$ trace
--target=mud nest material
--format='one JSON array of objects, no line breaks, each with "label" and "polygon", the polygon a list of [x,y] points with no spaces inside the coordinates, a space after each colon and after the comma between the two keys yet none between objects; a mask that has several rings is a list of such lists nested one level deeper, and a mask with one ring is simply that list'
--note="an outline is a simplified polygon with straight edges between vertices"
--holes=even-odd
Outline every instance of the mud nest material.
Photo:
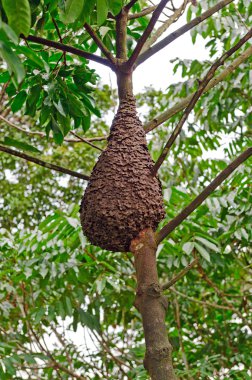
[{"label": "mud nest material", "polygon": [[164,216],[163,200],[159,179],[150,175],[153,164],[147,148],[144,130],[136,112],[135,101],[134,97],[130,97],[121,101],[118,111],[113,121],[106,150],[101,155],[94,168],[81,203],[81,222],[84,233],[92,244],[111,251],[128,251],[131,240],[137,236],[140,231],[148,227],[155,229]]}]

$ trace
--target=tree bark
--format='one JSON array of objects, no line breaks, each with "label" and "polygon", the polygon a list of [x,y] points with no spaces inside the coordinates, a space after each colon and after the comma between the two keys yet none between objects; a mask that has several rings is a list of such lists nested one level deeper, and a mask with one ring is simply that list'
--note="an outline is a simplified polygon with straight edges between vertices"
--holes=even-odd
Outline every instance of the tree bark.
[{"label": "tree bark", "polygon": [[132,240],[130,248],[135,258],[135,265],[137,280],[137,287],[135,305],[141,314],[142,318],[146,345],[146,350],[144,362],[144,366],[153,380],[177,380],[175,375],[172,363],[172,347],[168,339],[165,322],[165,317],[168,305],[166,298],[162,294],[162,289],[159,284],[156,261],[156,252],[157,246],[153,230],[149,228],[141,231],[138,237]]}]

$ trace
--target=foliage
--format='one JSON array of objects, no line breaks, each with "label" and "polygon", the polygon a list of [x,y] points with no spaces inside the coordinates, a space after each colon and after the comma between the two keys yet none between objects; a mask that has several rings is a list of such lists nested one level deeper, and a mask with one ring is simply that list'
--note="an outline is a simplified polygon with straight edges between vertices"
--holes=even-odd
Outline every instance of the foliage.
[{"label": "foliage", "polygon": [[[133,306],[136,282],[132,254],[111,253],[90,245],[82,235],[78,217],[78,206],[84,187],[81,181],[1,154],[1,188],[0,281],[0,379],[50,379],[89,378],[148,379],[143,367],[144,343],[140,315]],[[115,54],[115,25],[113,17],[120,12],[124,1],[52,0],[1,1],[0,54],[3,59],[0,70],[1,100],[1,114],[13,124],[26,130],[15,129],[1,119],[1,144],[28,151],[46,160],[83,173],[90,173],[99,153],[83,142],[69,143],[73,132],[87,138],[107,135],[109,122],[116,100],[114,92],[107,86],[101,85],[97,74],[85,58],[44,47],[27,39],[28,35],[34,35],[73,46],[93,54],[99,54],[97,46],[83,27],[84,22],[90,23],[108,50]],[[166,292],[170,306],[166,317],[167,329],[173,347],[174,365],[180,379],[249,379],[251,360],[251,237],[251,159],[240,168],[158,247],[158,267],[161,283],[165,283],[189,264],[197,256],[202,267],[196,267]],[[176,216],[226,165],[234,157],[251,144],[251,81],[249,75],[252,61],[250,57],[220,83],[201,97],[160,172],[167,215],[162,224]],[[220,53],[230,48],[251,26],[252,2],[245,0],[232,3],[191,30],[193,43],[202,35],[211,61],[183,60],[179,58],[173,62],[174,72],[181,73],[181,81],[170,85],[165,92],[150,88],[137,96],[138,108],[146,123],[197,89],[197,83]],[[180,117],[179,112],[148,135],[149,149],[155,161]],[[128,55],[132,52],[150,17],[144,16],[128,22]],[[210,0],[188,7],[187,22],[218,2]],[[137,13],[150,3],[139,0],[131,10]],[[105,141],[94,141],[98,147],[105,148]],[[239,51],[228,61],[227,65],[240,55]],[[242,49],[248,48],[249,42]]]}]

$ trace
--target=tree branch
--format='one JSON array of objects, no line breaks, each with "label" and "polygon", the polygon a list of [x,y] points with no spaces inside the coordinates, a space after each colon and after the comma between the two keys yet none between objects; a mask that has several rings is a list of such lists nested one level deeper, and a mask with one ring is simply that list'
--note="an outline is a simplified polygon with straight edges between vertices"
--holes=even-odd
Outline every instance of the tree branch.
[{"label": "tree branch", "polygon": [[49,40],[44,38],[31,35],[27,37],[26,37],[22,35],[20,37],[25,40],[26,40],[40,44],[47,46],[66,52],[85,58],[88,60],[91,60],[109,67],[114,71],[114,67],[110,61],[106,59],[91,53],[86,52],[80,49],[67,45],[55,41]]},{"label": "tree branch", "polygon": [[132,54],[127,63],[128,67],[132,68],[137,59],[143,47],[143,46],[151,33],[159,17],[169,0],[161,0],[154,12],[144,32],[138,41],[136,46]]},{"label": "tree branch", "polygon": [[93,40],[105,56],[110,61],[113,66],[114,64],[115,66],[116,62],[112,54],[103,43],[101,39],[98,36],[93,29],[89,24],[85,23],[84,26],[84,27]]},{"label": "tree branch", "polygon": [[89,141],[75,133],[76,132],[70,131],[71,134],[75,136],[83,142],[96,149],[102,152],[104,150],[99,147],[93,144]]},{"label": "tree branch", "polygon": [[[33,131],[27,130],[22,127],[16,125],[4,117],[0,115],[0,119],[8,125],[15,129],[28,135],[38,136],[43,137],[47,137],[45,133],[38,131]],[[107,139],[107,136],[96,137],[90,138],[81,138],[81,136],[80,135],[78,139],[64,138],[65,143],[66,142],[70,142],[75,143],[84,142],[89,143],[93,141],[103,141]],[[53,138],[50,134],[49,138]],[[98,147],[95,148],[99,149]]]},{"label": "tree branch", "polygon": [[[193,97],[195,93],[189,95],[181,101],[166,111],[159,115],[149,122],[145,124],[144,128],[146,133],[148,133],[173,116],[184,109],[189,104]],[[225,78],[250,57],[252,54],[252,46],[247,49],[237,58],[228,66],[217,76],[210,81],[204,90],[203,94],[205,93],[225,79]]]},{"label": "tree branch", "polygon": [[172,286],[183,277],[198,263],[198,259],[196,258],[186,267],[177,275],[174,277],[169,281],[162,286],[162,289],[163,291],[168,289]]},{"label": "tree branch", "polygon": [[200,16],[197,17],[190,22],[181,27],[150,48],[150,49],[140,55],[136,61],[136,66],[140,65],[142,63],[155,54],[161,50],[182,35],[217,12],[221,9],[226,6],[230,3],[234,1],[235,0],[223,0],[219,2],[216,5],[205,12]]},{"label": "tree branch", "polygon": [[239,42],[226,52],[212,65],[204,78],[200,81],[198,90],[194,94],[184,113],[180,119],[177,125],[171,135],[162,152],[160,156],[153,167],[152,174],[154,177],[157,173],[157,172],[164,161],[169,151],[175,140],[180,133],[184,124],[186,121],[190,113],[194,107],[200,97],[203,93],[206,87],[214,75],[219,66],[223,65],[226,59],[230,57],[235,52],[252,37],[252,27],[249,32],[245,36],[239,40]]},{"label": "tree branch", "polygon": [[178,226],[200,205],[201,205],[206,198],[236,169],[245,161],[252,155],[252,147],[250,147],[241,154],[222,171],[189,205],[184,208],[184,210],[162,228],[156,235],[156,240],[158,244]]},{"label": "tree branch", "polygon": [[141,12],[137,13],[133,13],[129,15],[128,16],[128,20],[131,20],[139,18],[147,15],[153,12],[157,7],[156,5],[152,6],[151,6],[142,10]]},{"label": "tree branch", "polygon": [[21,152],[16,151],[6,147],[0,145],[0,151],[1,151],[8,154],[13,155],[34,163],[41,166],[48,168],[48,169],[57,171],[75,177],[85,180],[89,180],[89,176],[76,172],[66,168],[61,167],[57,165],[49,163],[37,158],[33,157]]},{"label": "tree branch", "polygon": [[182,16],[187,5],[190,0],[184,0],[181,6],[176,10],[174,12],[155,32],[146,42],[143,47],[141,51],[141,54],[148,50],[167,29]]}]

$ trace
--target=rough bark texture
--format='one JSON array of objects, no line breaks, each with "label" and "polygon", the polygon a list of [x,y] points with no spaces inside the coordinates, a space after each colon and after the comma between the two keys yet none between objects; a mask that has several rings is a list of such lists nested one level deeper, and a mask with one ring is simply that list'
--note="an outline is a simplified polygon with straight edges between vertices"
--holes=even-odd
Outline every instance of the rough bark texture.
[{"label": "rough bark texture", "polygon": [[107,148],[101,155],[91,174],[90,180],[81,203],[81,221],[84,233],[93,244],[112,251],[128,251],[131,240],[137,236],[139,232],[148,227],[155,229],[165,214],[160,183],[157,177],[151,177],[153,163],[148,151],[143,126],[137,116],[134,96],[128,95],[121,100],[119,108],[112,125]]},{"label": "rough bark texture", "polygon": [[135,264],[137,280],[137,291],[135,305],[142,316],[146,346],[146,351],[144,365],[150,375],[152,380],[176,380],[172,364],[172,348],[168,338],[165,323],[165,317],[167,309],[167,300],[162,294],[162,290],[159,284],[156,263],[156,251],[157,247],[153,230],[149,228],[140,232],[139,236],[131,242],[130,248],[135,257]]}]

